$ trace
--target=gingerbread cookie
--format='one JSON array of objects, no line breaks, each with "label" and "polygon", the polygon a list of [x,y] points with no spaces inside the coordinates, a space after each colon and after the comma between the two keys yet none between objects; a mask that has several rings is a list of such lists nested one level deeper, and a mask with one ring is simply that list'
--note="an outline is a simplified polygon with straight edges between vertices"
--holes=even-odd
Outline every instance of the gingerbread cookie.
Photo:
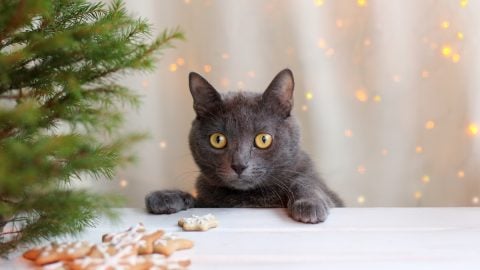
[{"label": "gingerbread cookie", "polygon": [[218,226],[218,220],[212,214],[208,214],[203,216],[192,215],[192,217],[188,218],[182,218],[178,221],[178,225],[182,227],[184,229],[182,230],[191,231],[205,231]]},{"label": "gingerbread cookie", "polygon": [[84,256],[88,254],[92,248],[92,244],[85,242],[76,242],[60,243],[60,244],[53,242],[51,244],[44,246],[40,248],[35,248],[28,251],[23,254],[23,257],[29,260],[34,261],[35,264],[39,265],[43,265],[52,263],[60,261],[70,261]]},{"label": "gingerbread cookie", "polygon": [[40,268],[43,270],[70,270],[69,266],[69,262],[59,261],[54,263],[44,265]]},{"label": "gingerbread cookie", "polygon": [[107,244],[95,245],[89,256],[75,260],[71,263],[70,268],[72,270],[139,270],[182,270],[187,268],[190,264],[190,260],[186,259],[179,259],[175,260],[167,259],[166,256],[158,254],[137,255],[137,251],[136,246],[132,245],[118,248],[111,244]]},{"label": "gingerbread cookie", "polygon": [[153,252],[162,254],[166,256],[169,256],[176,251],[179,250],[189,249],[193,247],[193,242],[187,239],[182,239],[177,236],[178,235],[168,233],[166,234],[165,234],[160,238],[153,242],[154,250],[155,251]]},{"label": "gingerbread cookie", "polygon": [[186,239],[180,239],[177,235],[166,234],[161,230],[148,233],[142,223],[130,228],[124,232],[107,234],[103,235],[101,244],[93,245],[87,242],[79,242],[58,244],[54,242],[48,245],[38,248],[31,249],[23,254],[23,257],[34,262],[39,269],[56,270],[142,270],[182,270],[187,268],[190,264],[190,260],[174,260],[166,258],[178,250],[187,249],[193,247],[193,242]]},{"label": "gingerbread cookie", "polygon": [[74,260],[70,265],[70,269],[75,270],[94,270],[98,269],[105,270],[130,269],[140,270],[141,269],[148,269],[148,266],[146,262],[142,264],[138,263],[137,260],[138,247],[132,244],[130,245],[125,245],[121,247],[116,246],[110,243],[103,243],[94,246],[88,256]]},{"label": "gingerbread cookie", "polygon": [[154,270],[183,270],[188,268],[188,267],[191,263],[189,259],[177,259],[173,260],[165,257],[164,255],[156,254],[149,254],[151,255],[146,255],[138,256],[138,263],[140,264],[145,261],[148,265],[147,269]]},{"label": "gingerbread cookie", "polygon": [[121,247],[126,245],[137,244],[138,246],[138,255],[151,254],[153,251],[153,242],[160,238],[164,233],[164,232],[160,230],[150,233],[147,232],[143,224],[139,223],[136,227],[131,227],[127,230],[123,232],[110,234],[106,234],[102,236],[102,241],[107,243],[111,243],[116,246]]}]

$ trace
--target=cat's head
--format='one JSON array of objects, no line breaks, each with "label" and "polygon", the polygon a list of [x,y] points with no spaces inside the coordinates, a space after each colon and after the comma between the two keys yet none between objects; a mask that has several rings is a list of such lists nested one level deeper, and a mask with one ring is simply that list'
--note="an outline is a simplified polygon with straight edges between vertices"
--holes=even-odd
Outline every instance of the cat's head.
[{"label": "cat's head", "polygon": [[275,175],[281,174],[284,169],[295,160],[299,147],[299,130],[295,121],[291,115],[293,100],[294,81],[292,72],[286,69],[277,74],[263,94],[247,92],[231,92],[224,95],[219,94],[206,80],[196,73],[190,73],[189,80],[190,91],[193,97],[196,117],[192,124],[189,139],[191,151],[196,162],[210,184],[243,190],[250,189],[266,183],[266,181],[275,181]]}]

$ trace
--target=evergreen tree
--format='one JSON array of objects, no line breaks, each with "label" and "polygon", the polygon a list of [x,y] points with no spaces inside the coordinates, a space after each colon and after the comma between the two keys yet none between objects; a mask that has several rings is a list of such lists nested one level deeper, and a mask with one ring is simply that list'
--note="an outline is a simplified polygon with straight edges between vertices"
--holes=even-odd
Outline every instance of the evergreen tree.
[{"label": "evergreen tree", "polygon": [[132,143],[142,138],[139,134],[118,135],[116,131],[122,122],[122,110],[125,106],[138,105],[139,97],[115,81],[119,75],[132,71],[152,69],[156,57],[161,50],[171,46],[172,41],[184,38],[179,30],[166,30],[156,38],[150,38],[151,28],[146,20],[135,18],[128,14],[120,0],[107,5],[80,0],[0,0],[0,255],[4,255],[18,247],[61,235],[78,233],[88,226],[93,225],[99,215],[107,214],[113,216],[110,208],[118,202],[118,198],[70,188],[70,182],[90,175],[96,178],[112,179],[116,167],[130,161],[133,157],[124,153]]}]

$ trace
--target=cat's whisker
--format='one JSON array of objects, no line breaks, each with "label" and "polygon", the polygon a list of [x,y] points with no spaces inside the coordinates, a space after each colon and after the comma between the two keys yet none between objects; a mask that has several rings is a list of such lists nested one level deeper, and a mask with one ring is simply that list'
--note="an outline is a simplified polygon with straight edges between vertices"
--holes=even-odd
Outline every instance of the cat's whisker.
[{"label": "cat's whisker", "polygon": [[295,194],[291,191],[289,187],[279,179],[272,175],[269,177],[272,177],[274,181],[272,181],[272,183],[281,189],[285,192],[290,202],[291,201],[295,201]]},{"label": "cat's whisker", "polygon": [[274,170],[278,172],[282,172],[291,173],[301,176],[310,176],[311,178],[311,174],[307,174],[303,172],[295,170],[289,170],[282,167],[270,167]]},{"label": "cat's whisker", "polygon": [[286,205],[283,200],[282,196],[275,190],[277,189],[272,188],[274,189],[270,189],[271,193],[272,191],[274,195],[278,198],[280,202],[283,207],[286,206]]},{"label": "cat's whisker", "polygon": [[263,207],[267,207],[266,198],[266,196],[264,192],[264,188],[263,183],[262,184],[261,181],[259,186],[261,190],[263,197],[262,195],[263,201]]},{"label": "cat's whisker", "polygon": [[193,174],[197,175],[202,172],[198,170],[193,170],[189,171],[186,171],[179,174],[175,176],[174,177],[174,181],[178,181],[178,180],[182,181],[187,177]]}]

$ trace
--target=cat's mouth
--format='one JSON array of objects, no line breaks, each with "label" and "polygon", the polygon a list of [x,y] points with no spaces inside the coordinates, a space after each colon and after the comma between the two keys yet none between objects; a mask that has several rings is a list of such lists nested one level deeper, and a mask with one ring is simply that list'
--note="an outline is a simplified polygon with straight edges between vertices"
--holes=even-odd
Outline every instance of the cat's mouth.
[{"label": "cat's mouth", "polygon": [[254,180],[243,177],[239,176],[241,177],[239,177],[224,179],[224,183],[229,187],[235,189],[242,190],[246,190],[254,188],[258,184]]}]

